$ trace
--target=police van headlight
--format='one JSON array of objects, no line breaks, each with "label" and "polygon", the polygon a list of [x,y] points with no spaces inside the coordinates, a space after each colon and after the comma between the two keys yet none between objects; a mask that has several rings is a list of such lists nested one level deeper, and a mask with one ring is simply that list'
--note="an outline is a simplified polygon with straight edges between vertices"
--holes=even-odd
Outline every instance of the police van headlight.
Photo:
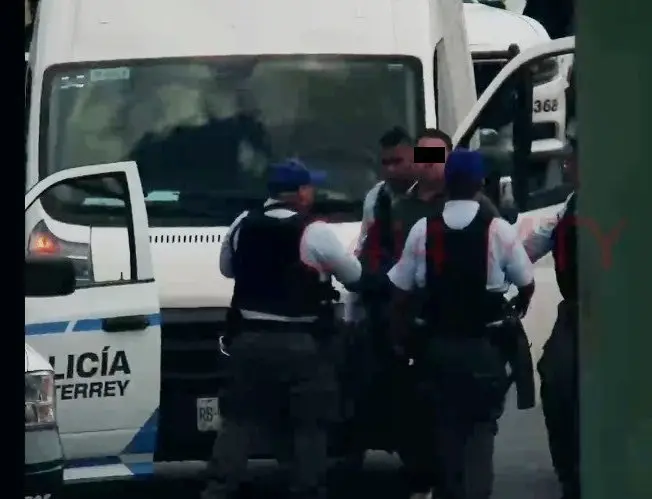
[{"label": "police van headlight", "polygon": [[556,58],[545,58],[531,65],[533,85],[539,85],[544,84],[549,82],[556,78],[560,73],[560,69],[559,64]]},{"label": "police van headlight", "polygon": [[27,254],[32,255],[55,255],[69,258],[73,263],[75,270],[76,280],[78,285],[83,285],[93,283],[93,275],[90,244],[65,241],[57,237],[50,232],[45,223],[41,221],[36,226],[30,235],[28,242]]},{"label": "police van headlight", "polygon": [[55,391],[54,373],[49,371],[38,371],[25,373],[25,427],[30,428],[52,425],[56,422],[55,407],[56,402]]}]

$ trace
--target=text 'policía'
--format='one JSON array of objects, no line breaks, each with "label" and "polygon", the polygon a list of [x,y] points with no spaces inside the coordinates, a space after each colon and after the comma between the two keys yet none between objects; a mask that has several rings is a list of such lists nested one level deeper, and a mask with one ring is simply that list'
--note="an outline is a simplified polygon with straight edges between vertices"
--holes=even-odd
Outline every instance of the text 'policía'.
[{"label": "text 'polic\u00eda'", "polygon": [[[123,377],[131,375],[131,370],[125,350],[118,350],[112,351],[109,346],[105,346],[100,353],[92,352],[86,352],[79,354],[69,354],[64,358],[59,356],[59,363],[56,357],[52,356],[48,358],[55,371],[56,389],[59,399],[63,401],[68,400],[92,398],[123,397],[131,380]],[[123,379],[96,380],[98,378],[110,377],[114,378],[119,376]],[[69,380],[77,380],[80,378],[87,381],[65,382]],[[95,378],[92,382],[89,378]]]}]

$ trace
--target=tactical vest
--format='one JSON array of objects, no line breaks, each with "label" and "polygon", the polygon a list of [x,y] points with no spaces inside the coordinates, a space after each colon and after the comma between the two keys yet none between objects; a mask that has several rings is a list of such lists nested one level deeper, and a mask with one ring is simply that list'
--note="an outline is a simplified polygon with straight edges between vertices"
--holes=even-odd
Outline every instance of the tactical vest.
[{"label": "tactical vest", "polygon": [[394,216],[394,231],[395,243],[399,247],[397,258],[399,257],[410,231],[413,227],[421,218],[438,216],[442,213],[445,202],[445,196],[441,195],[427,201],[420,199],[414,191],[400,200],[395,204],[393,212]]},{"label": "tactical vest", "polygon": [[555,269],[556,277],[560,292],[563,298],[568,301],[576,302],[578,298],[578,276],[577,253],[577,233],[576,212],[577,194],[573,194],[568,203],[565,213],[558,223],[552,234],[553,242],[553,246],[552,251],[555,264]]},{"label": "tactical vest", "polygon": [[396,256],[396,244],[393,232],[393,216],[392,197],[384,183],[379,188],[373,210],[374,216],[374,221],[367,229],[367,235],[360,252],[360,260],[365,272],[374,273],[386,273],[393,266]]},{"label": "tactical vest", "polygon": [[242,220],[237,233],[237,248],[234,252],[233,263],[235,282],[232,304],[232,308],[294,318],[319,315],[325,296],[325,289],[332,290],[329,283],[321,282],[319,271],[310,267],[303,262],[301,256],[301,239],[306,226],[312,221],[308,218],[298,214],[285,218],[278,218],[267,216],[266,211],[287,207],[279,203],[251,212]]},{"label": "tactical vest", "polygon": [[489,228],[494,217],[490,210],[480,208],[471,223],[463,229],[452,229],[445,224],[442,216],[428,218],[427,223],[426,256],[426,278],[427,300],[425,309],[427,314],[426,319],[433,333],[444,335],[477,336],[485,333],[485,325],[504,317],[505,298],[501,292],[489,292],[486,288],[489,259],[488,248]]}]

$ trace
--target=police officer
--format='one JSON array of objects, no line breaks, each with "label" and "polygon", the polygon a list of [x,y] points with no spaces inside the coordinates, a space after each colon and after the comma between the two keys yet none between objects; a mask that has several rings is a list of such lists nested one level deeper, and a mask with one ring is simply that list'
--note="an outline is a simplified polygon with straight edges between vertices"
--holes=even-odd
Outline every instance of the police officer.
[{"label": "police officer", "polygon": [[344,297],[345,308],[344,319],[348,322],[362,322],[365,334],[359,335],[349,351],[352,390],[355,403],[355,416],[350,429],[350,439],[354,442],[360,455],[366,448],[380,448],[390,451],[395,450],[395,444],[390,411],[386,411],[386,402],[392,391],[394,374],[389,363],[390,351],[386,336],[387,328],[387,307],[389,286],[385,274],[395,262],[400,248],[394,239],[394,207],[414,182],[412,163],[413,145],[412,140],[405,130],[395,127],[384,134],[380,140],[383,180],[375,185],[366,195],[363,205],[363,215],[360,234],[355,249],[362,265],[365,283],[364,290],[358,294],[350,293]]},{"label": "police officer", "polygon": [[404,196],[415,180],[413,168],[413,141],[406,131],[397,127],[385,133],[380,139],[383,180],[379,182],[367,193],[363,205],[363,214],[360,233],[355,252],[359,254],[365,268],[375,272],[381,270],[385,273],[394,263],[396,250],[393,236],[392,209],[396,202]]},{"label": "police officer", "polygon": [[338,398],[334,368],[328,353],[328,337],[332,332],[332,301],[335,297],[331,282],[331,275],[344,284],[359,281],[362,265],[345,248],[325,222],[313,220],[309,213],[314,197],[314,183],[319,176],[294,159],[269,167],[269,198],[261,208],[240,214],[228,231],[220,252],[220,267],[222,274],[235,280],[232,308],[231,338],[226,339],[231,376],[227,396],[228,404],[223,428],[217,436],[209,469],[209,483],[203,494],[203,499],[234,498],[242,481],[255,430],[265,430],[278,441],[277,454],[280,461],[290,458],[292,466],[291,497],[311,499],[323,498],[327,455],[326,427],[337,415]]},{"label": "police officer", "polygon": [[532,265],[512,226],[485,209],[475,199],[482,186],[485,174],[482,158],[478,153],[461,150],[451,153],[444,168],[448,199],[441,215],[420,219],[409,233],[401,258],[388,274],[394,288],[390,326],[397,358],[404,358],[409,326],[405,318],[414,291],[420,287],[426,293],[427,326],[431,336],[424,357],[414,366],[420,371],[430,396],[434,431],[432,446],[436,458],[435,467],[438,496],[444,499],[487,499],[491,496],[493,477],[493,451],[498,418],[502,412],[507,381],[504,356],[492,339],[509,333],[504,326],[505,306],[504,294],[512,282],[519,290],[515,305],[518,315],[525,315],[534,289]]},{"label": "police officer", "polygon": [[576,206],[579,186],[576,128],[572,122],[568,132],[569,158],[566,164],[568,174],[576,189],[570,196],[562,209],[555,218],[541,225],[524,240],[524,246],[533,263],[552,251],[557,280],[562,299],[558,306],[558,316],[549,339],[544,346],[543,353],[538,365],[541,381],[540,392],[552,461],[562,487],[564,499],[578,499],[580,495],[579,460],[579,394],[577,369],[578,365],[578,290]]}]

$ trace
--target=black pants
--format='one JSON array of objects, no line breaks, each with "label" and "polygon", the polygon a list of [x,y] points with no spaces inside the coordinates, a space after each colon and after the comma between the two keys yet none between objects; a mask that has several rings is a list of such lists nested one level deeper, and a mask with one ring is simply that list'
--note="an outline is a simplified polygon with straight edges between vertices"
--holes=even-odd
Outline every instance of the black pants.
[{"label": "black pants", "polygon": [[577,370],[577,326],[574,312],[563,301],[558,310],[558,317],[551,336],[544,346],[544,352],[538,366],[541,379],[541,399],[548,436],[549,446],[552,462],[562,487],[565,499],[578,499],[580,495],[579,454],[580,437],[579,432],[579,396]]},{"label": "black pants", "polygon": [[208,469],[208,484],[202,496],[203,499],[229,499],[236,497],[245,476],[254,430],[261,429],[275,434],[277,459],[291,464],[290,497],[313,499],[325,497],[325,478],[327,467],[327,426],[338,414],[338,399],[333,366],[322,348],[309,333],[262,333],[244,333],[238,336],[230,347],[230,378],[226,397],[224,426],[217,436]]},{"label": "black pants", "polygon": [[[398,453],[402,463],[401,472],[408,493],[427,492],[433,487],[432,466],[434,456],[432,450],[432,424],[424,410],[424,401],[417,392],[417,377],[413,368],[397,361],[389,348],[386,338],[387,320],[378,320],[384,316],[377,311],[368,311],[368,317],[375,317],[348,349],[351,379],[343,381],[346,386],[355,385],[353,420],[352,429],[349,433],[358,452],[372,449]],[[360,494],[365,493],[360,483]]]},{"label": "black pants", "polygon": [[482,338],[435,337],[429,342],[420,372],[420,377],[423,381],[421,389],[429,393],[429,405],[427,411],[430,415],[432,427],[431,447],[435,456],[432,468],[435,496],[442,499],[490,499],[493,487],[493,460],[495,436],[498,430],[498,420],[503,411],[507,378],[504,358],[491,342]]},{"label": "black pants", "polygon": [[491,421],[465,423],[452,418],[437,417],[434,424],[435,476],[435,494],[437,498],[446,499],[489,499],[492,493],[494,476],[493,469],[493,457],[495,436],[497,432],[497,422]]}]

